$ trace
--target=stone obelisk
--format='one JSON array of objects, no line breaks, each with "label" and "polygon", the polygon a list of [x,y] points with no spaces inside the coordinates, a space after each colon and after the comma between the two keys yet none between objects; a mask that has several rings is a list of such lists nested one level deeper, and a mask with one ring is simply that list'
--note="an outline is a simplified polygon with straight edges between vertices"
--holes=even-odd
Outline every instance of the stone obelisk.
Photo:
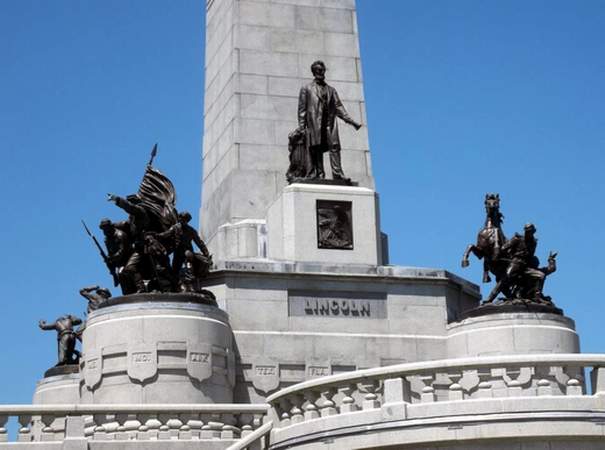
[{"label": "stone obelisk", "polygon": [[[337,90],[350,116],[365,124],[366,117],[355,5],[355,0],[254,0],[208,0],[206,18],[205,89],[201,231],[216,260],[266,256],[263,235],[266,231],[265,220],[269,206],[277,199],[286,183],[285,174],[288,164],[288,134],[297,127],[297,99],[300,87],[311,80],[310,64],[317,59],[324,60],[328,68],[327,79]],[[340,126],[344,172],[363,187],[374,188],[366,126],[357,132],[352,127]]]}]

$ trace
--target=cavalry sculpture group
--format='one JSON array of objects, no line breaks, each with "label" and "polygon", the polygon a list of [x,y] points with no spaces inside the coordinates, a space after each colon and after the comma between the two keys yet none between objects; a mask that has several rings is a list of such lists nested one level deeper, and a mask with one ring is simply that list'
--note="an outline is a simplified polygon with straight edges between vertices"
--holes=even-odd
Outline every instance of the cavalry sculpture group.
[{"label": "cavalry sculpture group", "polygon": [[515,233],[511,239],[507,240],[502,229],[503,216],[500,212],[500,199],[498,194],[486,194],[485,199],[486,218],[484,227],[479,231],[476,244],[469,245],[464,253],[461,266],[466,268],[469,264],[469,257],[471,253],[483,261],[483,283],[491,282],[490,274],[494,275],[496,283],[483,304],[493,303],[497,298],[499,294],[503,294],[505,303],[532,303],[553,306],[551,298],[543,294],[543,289],[545,278],[556,270],[556,253],[550,252],[546,266],[540,268],[540,262],[535,254],[537,243],[535,236],[536,228],[533,224],[529,223],[524,226],[523,234]]}]

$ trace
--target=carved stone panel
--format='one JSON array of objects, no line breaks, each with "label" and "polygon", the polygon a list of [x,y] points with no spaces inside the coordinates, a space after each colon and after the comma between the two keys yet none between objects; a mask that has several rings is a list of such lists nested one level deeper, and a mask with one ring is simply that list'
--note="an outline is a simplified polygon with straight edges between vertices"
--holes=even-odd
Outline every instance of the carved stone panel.
[{"label": "carved stone panel", "polygon": [[102,356],[100,352],[96,351],[92,352],[88,352],[85,356],[84,373],[84,379],[86,386],[90,389],[94,389],[100,382],[102,378]]},{"label": "carved stone panel", "polygon": [[332,375],[332,366],[330,361],[322,360],[311,359],[306,362],[305,378],[308,380],[327,376]]},{"label": "carved stone panel", "polygon": [[344,292],[332,291],[328,292],[314,291],[293,290],[288,292],[288,316],[315,317],[360,319],[383,319],[387,318],[387,300],[386,293],[376,292]]},{"label": "carved stone panel", "polygon": [[156,347],[151,345],[140,344],[131,346],[128,351],[127,373],[130,378],[142,382],[154,377],[156,375],[158,368],[157,352]]},{"label": "carved stone panel", "polygon": [[346,201],[318,200],[316,202],[317,228],[317,234],[318,248],[325,249],[353,250],[352,206],[352,202]]},{"label": "carved stone panel", "polygon": [[187,372],[189,376],[201,382],[211,377],[213,372],[212,369],[212,350],[211,345],[207,344],[189,342],[187,346],[187,363],[186,361]]},{"label": "carved stone panel", "polygon": [[267,394],[275,390],[279,387],[279,364],[271,360],[265,359],[263,360],[259,360],[253,364],[251,377],[253,386],[257,389]]}]

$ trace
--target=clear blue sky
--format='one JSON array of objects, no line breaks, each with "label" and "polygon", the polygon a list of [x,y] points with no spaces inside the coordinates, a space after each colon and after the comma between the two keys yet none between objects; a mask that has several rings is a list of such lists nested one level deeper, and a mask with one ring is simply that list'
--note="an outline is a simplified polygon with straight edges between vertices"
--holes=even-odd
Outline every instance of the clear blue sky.
[{"label": "clear blue sky", "polygon": [[[461,254],[483,223],[483,196],[488,190],[501,193],[505,232],[510,235],[530,220],[538,226],[539,256],[544,260],[550,249],[559,250],[559,271],[549,278],[545,291],[577,322],[584,352],[605,352],[602,329],[605,234],[604,224],[605,114],[605,1],[457,1],[357,0],[373,167],[381,200],[383,230],[390,235],[391,261],[401,265],[444,268],[479,283],[482,266],[475,260],[464,272],[459,266]],[[52,320],[64,313],[84,314],[85,304],[76,291],[92,283],[110,284],[110,279],[79,223],[82,217],[94,226],[102,216],[122,217],[105,199],[106,192],[125,194],[135,191],[153,142],[161,143],[157,165],[176,182],[180,208],[196,211],[200,202],[204,35],[203,1],[110,0],[80,1],[7,0],[0,2],[0,190],[3,196],[3,223],[0,232],[2,303],[0,403],[30,403],[36,380],[55,362],[55,335],[37,330],[38,319]]]}]

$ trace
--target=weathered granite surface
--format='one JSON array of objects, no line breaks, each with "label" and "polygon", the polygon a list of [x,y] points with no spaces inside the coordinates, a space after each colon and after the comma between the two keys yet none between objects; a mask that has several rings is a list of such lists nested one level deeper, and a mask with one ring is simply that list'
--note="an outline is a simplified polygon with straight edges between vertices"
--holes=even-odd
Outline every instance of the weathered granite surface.
[{"label": "weathered granite surface", "polygon": [[[297,100],[300,87],[311,79],[310,64],[317,59],[323,59],[329,68],[328,81],[337,89],[348,111],[357,120],[367,124],[360,60],[355,2],[351,0],[283,1],[222,0],[212,2],[207,8],[202,206],[201,211],[201,231],[217,261],[225,256],[217,252],[216,234],[221,225],[249,219],[264,219],[269,205],[277,198],[285,184],[285,172],[288,166],[287,136],[297,125]],[[366,126],[357,132],[352,127],[340,127],[343,167],[347,175],[364,187],[374,188]]]},{"label": "weathered granite surface", "polygon": [[276,262],[247,260],[220,262],[219,269],[210,275],[207,288],[216,295],[220,307],[229,313],[239,358],[235,396],[235,402],[260,402],[269,394],[282,387],[311,378],[359,369],[415,361],[446,358],[447,323],[458,319],[460,312],[478,305],[479,296],[478,287],[442,270],[368,265]]}]

